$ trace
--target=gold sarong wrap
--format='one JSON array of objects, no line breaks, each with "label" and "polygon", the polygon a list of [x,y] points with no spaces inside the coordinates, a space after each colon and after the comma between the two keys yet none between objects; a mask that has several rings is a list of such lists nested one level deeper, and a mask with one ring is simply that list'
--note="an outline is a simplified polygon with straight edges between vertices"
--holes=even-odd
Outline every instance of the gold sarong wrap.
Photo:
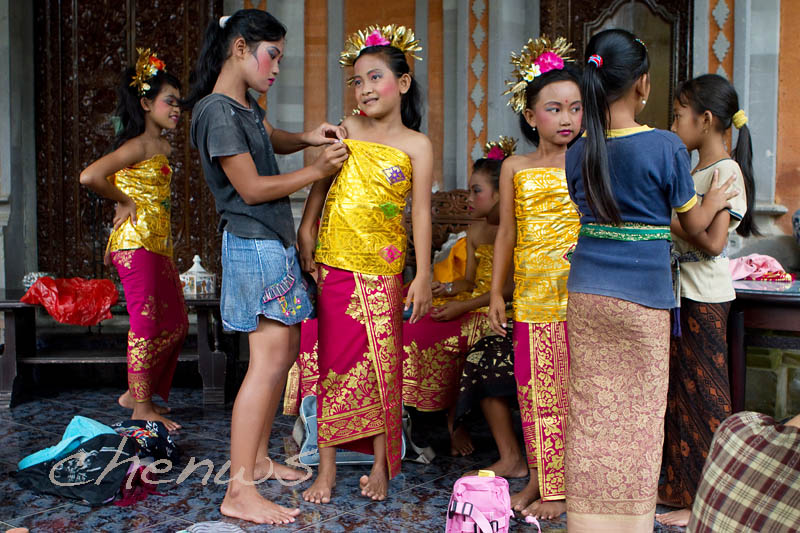
[{"label": "gold sarong wrap", "polygon": [[327,196],[322,217],[315,256],[316,262],[340,269],[372,275],[392,275],[401,273],[404,267],[407,238],[403,223],[403,215],[407,196],[411,190],[412,166],[408,155],[396,148],[376,143],[345,139],[350,155],[333,181]]},{"label": "gold sarong wrap", "polygon": [[144,248],[151,252],[170,257],[174,253],[171,233],[170,210],[171,205],[170,188],[172,173],[167,157],[163,153],[116,172],[107,178],[136,203],[136,226],[132,225],[129,218],[110,235],[106,252]]},{"label": "gold sarong wrap", "polygon": [[556,322],[566,320],[566,310],[568,297],[567,286],[570,265],[566,256],[576,244],[580,228],[579,213],[569,196],[565,173],[562,168],[528,168],[514,174],[515,213],[517,230],[516,246],[514,252],[514,316],[516,321],[532,323]]}]

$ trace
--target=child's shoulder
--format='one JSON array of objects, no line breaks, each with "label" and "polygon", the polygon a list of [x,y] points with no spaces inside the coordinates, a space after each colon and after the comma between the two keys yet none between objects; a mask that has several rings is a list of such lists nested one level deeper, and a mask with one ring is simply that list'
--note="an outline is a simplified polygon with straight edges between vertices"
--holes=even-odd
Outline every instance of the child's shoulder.
[{"label": "child's shoulder", "polygon": [[670,131],[661,129],[654,128],[644,133],[649,133],[652,135],[646,136],[642,136],[641,138],[643,142],[651,142],[649,143],[657,142],[664,145],[673,151],[686,150],[685,144],[683,142],[676,134]]}]

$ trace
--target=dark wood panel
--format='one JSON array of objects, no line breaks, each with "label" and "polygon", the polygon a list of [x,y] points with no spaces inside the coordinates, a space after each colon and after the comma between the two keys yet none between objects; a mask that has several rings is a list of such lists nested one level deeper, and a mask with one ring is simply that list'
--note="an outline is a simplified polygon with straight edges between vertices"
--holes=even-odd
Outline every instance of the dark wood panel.
[{"label": "dark wood panel", "polygon": [[[196,60],[207,21],[220,16],[222,9],[222,0],[193,1],[163,0],[157,3],[140,0],[63,2],[53,0],[36,4],[35,23],[37,180],[39,268],[60,276],[115,277],[114,269],[102,266],[102,257],[111,227],[114,206],[79,185],[78,176],[83,168],[109,150],[113,135],[110,119],[116,105],[115,86],[124,67],[136,60],[136,47],[151,47],[165,60],[168,70],[181,79],[186,92],[190,70]],[[187,112],[176,130],[167,134],[173,149],[172,229],[175,240],[175,257],[179,271],[189,268],[193,254],[200,254],[207,269],[220,273],[219,238],[216,231],[218,218],[195,151],[189,147],[189,117]]]},{"label": "dark wood panel", "polygon": [[[635,33],[648,44],[651,60],[659,63],[651,66],[651,72],[655,75],[651,102],[658,102],[659,109],[653,109],[653,105],[649,105],[644,120],[664,129],[669,125],[673,92],[679,83],[689,78],[692,71],[692,60],[693,2],[689,0],[597,0],[590,2],[583,0],[542,0],[540,6],[541,32],[553,36],[565,36],[572,42],[576,50],[576,59],[580,62],[585,62],[583,51],[591,35],[610,26],[620,27]],[[649,17],[660,21],[669,28],[669,35],[665,38],[642,16],[645,12]],[[669,61],[669,65],[660,64],[663,59]],[[627,9],[629,16],[621,16]],[[635,11],[638,15],[630,16]]]}]

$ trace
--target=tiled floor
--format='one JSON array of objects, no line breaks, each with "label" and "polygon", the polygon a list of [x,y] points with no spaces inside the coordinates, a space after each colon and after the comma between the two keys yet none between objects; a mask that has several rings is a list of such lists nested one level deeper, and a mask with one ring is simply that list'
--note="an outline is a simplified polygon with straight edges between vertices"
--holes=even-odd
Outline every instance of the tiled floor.
[{"label": "tiled floor", "polygon": [[[51,496],[41,496],[19,487],[11,475],[21,457],[56,443],[72,416],[80,414],[109,424],[127,418],[128,413],[113,401],[121,391],[112,389],[92,390],[83,388],[35,396],[9,410],[0,411],[0,529],[21,526],[29,528],[32,532],[123,531],[177,532],[197,522],[224,520],[218,510],[225,488],[211,480],[204,487],[202,483],[203,467],[181,484],[160,485],[163,497],[153,496],[127,509],[109,505],[94,508]],[[348,532],[397,531],[422,532],[443,531],[445,510],[453,483],[465,471],[490,464],[496,455],[487,438],[477,440],[483,447],[470,458],[438,457],[430,466],[404,462],[402,474],[391,482],[389,498],[383,502],[372,502],[361,498],[356,489],[358,477],[369,470],[367,466],[338,467],[339,479],[332,504],[317,506],[303,502],[301,494],[311,481],[292,487],[285,487],[274,481],[264,483],[259,490],[283,505],[299,506],[303,513],[294,524],[285,527],[259,526],[234,520],[230,521],[249,531],[281,531]],[[175,438],[185,453],[180,470],[192,455],[200,461],[208,457],[217,466],[227,461],[230,409],[203,409],[198,389],[173,388],[171,400],[172,417],[184,426]],[[278,416],[269,448],[274,457],[292,455],[298,449],[291,438],[292,417]],[[559,520],[542,523],[542,530],[548,532],[566,531],[565,515]],[[515,522],[511,531],[537,531],[523,522]],[[525,480],[512,480],[512,490],[521,488]],[[661,528],[656,525],[654,531],[681,531]]]}]

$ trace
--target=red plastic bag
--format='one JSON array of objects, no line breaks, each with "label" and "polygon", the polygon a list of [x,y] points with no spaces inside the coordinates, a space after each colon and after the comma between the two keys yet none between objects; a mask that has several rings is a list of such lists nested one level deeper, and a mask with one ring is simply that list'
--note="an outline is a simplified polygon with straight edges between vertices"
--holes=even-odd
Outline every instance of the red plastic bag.
[{"label": "red plastic bag", "polygon": [[107,279],[91,280],[80,278],[58,278],[42,277],[35,282],[21,299],[22,302],[30,304],[41,304],[55,320],[62,323],[87,326],[96,325],[101,321],[113,317],[109,308],[118,301],[118,292],[113,282]]}]

